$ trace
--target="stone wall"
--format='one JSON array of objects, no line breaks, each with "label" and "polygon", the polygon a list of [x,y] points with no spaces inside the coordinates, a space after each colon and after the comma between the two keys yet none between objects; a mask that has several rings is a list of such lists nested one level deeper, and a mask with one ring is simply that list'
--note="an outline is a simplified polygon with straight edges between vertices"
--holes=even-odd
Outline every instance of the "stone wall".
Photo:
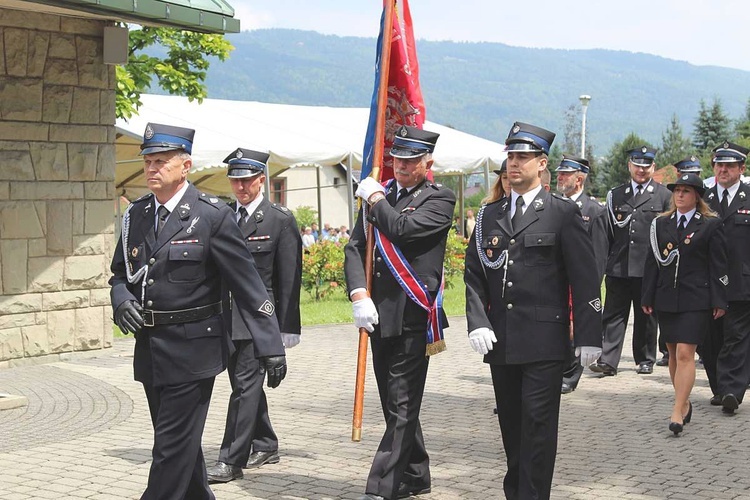
[{"label": "stone wall", "polygon": [[115,93],[115,68],[102,63],[103,22],[0,8],[0,189],[0,366],[12,366],[27,358],[110,347],[112,340],[112,325],[108,291],[109,264],[114,245]]}]

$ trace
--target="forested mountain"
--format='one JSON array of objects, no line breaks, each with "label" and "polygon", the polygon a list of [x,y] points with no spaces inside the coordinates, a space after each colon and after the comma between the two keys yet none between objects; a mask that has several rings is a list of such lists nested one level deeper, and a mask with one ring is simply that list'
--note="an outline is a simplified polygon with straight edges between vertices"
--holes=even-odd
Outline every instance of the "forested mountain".
[{"label": "forested mountain", "polygon": [[[594,146],[596,155],[604,155],[611,145],[633,132],[657,145],[673,114],[677,114],[686,132],[691,133],[701,98],[709,102],[718,97],[729,117],[740,118],[750,95],[750,72],[717,67],[699,66],[646,54],[604,50],[567,50],[519,48],[497,43],[468,43],[417,41],[417,48],[428,119],[497,141],[503,141],[514,120],[527,121],[562,133],[566,108],[578,104],[578,95],[588,94],[593,97],[587,113],[588,141]],[[376,40],[372,38],[338,37],[307,31],[273,29],[250,31],[227,36],[236,49],[225,63],[213,60],[207,80],[209,97],[295,104],[353,107],[368,107],[372,91]]]}]

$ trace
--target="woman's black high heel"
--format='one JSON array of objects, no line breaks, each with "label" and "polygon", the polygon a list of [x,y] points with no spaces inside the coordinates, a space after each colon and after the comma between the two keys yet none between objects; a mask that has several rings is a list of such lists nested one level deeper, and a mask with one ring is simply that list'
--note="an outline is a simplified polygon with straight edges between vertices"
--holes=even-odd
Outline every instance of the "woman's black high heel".
[{"label": "woman's black high heel", "polygon": [[685,424],[690,423],[693,409],[692,404],[689,400],[689,410],[687,414],[683,417],[683,424]]},{"label": "woman's black high heel", "polygon": [[670,422],[669,426],[669,430],[673,432],[675,436],[678,436],[683,430],[683,424],[676,422]]}]

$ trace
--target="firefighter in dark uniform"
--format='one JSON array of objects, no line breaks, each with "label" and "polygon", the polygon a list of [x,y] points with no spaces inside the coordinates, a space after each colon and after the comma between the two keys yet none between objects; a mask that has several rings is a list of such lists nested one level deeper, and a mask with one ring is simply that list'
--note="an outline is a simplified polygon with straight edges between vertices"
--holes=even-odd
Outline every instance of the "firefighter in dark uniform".
[{"label": "firefighter in dark uniform", "polygon": [[678,436],[692,417],[692,405],[689,399],[695,380],[695,351],[707,336],[711,321],[722,317],[728,307],[726,289],[727,274],[726,247],[721,221],[702,199],[705,189],[699,176],[686,172],[666,187],[674,193],[670,210],[654,219],[650,231],[650,254],[645,262],[642,296],[642,308],[646,315],[658,311],[659,328],[669,350],[669,372],[675,395],[675,402],[671,413],[669,429]]},{"label": "firefighter in dark uniform", "polygon": [[[135,333],[134,369],[135,379],[144,385],[154,428],[152,463],[143,499],[215,499],[208,485],[201,440],[215,376],[226,368],[228,352],[221,305],[222,279],[234,293],[242,319],[252,331],[259,331],[256,354],[266,368],[269,387],[277,387],[287,372],[284,351],[273,306],[229,208],[217,198],[199,191],[186,180],[192,164],[191,156],[193,130],[151,123],[146,126],[141,152],[144,158],[144,171],[151,193],[130,204],[123,218],[121,238],[112,260],[111,297],[116,323],[124,332]],[[239,267],[245,270],[242,274],[235,272]]]},{"label": "firefighter in dark uniform", "polygon": [[749,149],[727,141],[713,150],[712,162],[717,184],[706,192],[705,199],[712,210],[720,215],[726,240],[729,267],[727,291],[729,302],[729,309],[723,318],[713,323],[709,336],[702,349],[704,364],[714,395],[711,404],[721,404],[723,412],[732,415],[742,401],[750,379],[750,268],[750,187],[741,181]]},{"label": "firefighter in dark uniform", "polygon": [[[590,170],[589,160],[564,154],[560,165],[556,168],[557,178],[557,191],[573,201],[579,208],[585,226],[592,240],[599,283],[603,279],[608,250],[608,229],[605,208],[583,190]],[[584,369],[580,363],[580,359],[574,353],[573,336],[571,331],[571,340],[569,352],[570,361],[565,370],[561,390],[562,394],[570,393],[576,389]],[[571,328],[575,327],[575,321],[572,321]]]},{"label": "firefighter in dark uniform", "polygon": [[423,286],[432,302],[430,313],[413,301],[392,274],[387,264],[388,258],[379,248],[375,249],[371,298],[367,296],[365,266],[366,240],[362,208],[345,251],[345,269],[348,291],[352,301],[355,326],[369,330],[373,365],[386,427],[368,476],[364,499],[396,499],[429,492],[431,488],[429,458],[425,448],[419,417],[429,359],[427,355],[436,353],[441,342],[428,342],[428,318],[448,326],[441,306],[442,273],[448,232],[451,227],[456,198],[451,190],[425,179],[433,161],[431,155],[440,134],[405,126],[397,131],[391,151],[394,161],[394,178],[384,187],[372,178],[362,179],[356,193],[367,205],[367,221],[399,250],[416,278],[409,281],[410,286]]},{"label": "firefighter in dark uniform", "polygon": [[656,150],[645,146],[628,151],[628,167],[631,179],[627,182],[610,190],[607,197],[610,245],[606,269],[606,295],[603,318],[603,350],[601,358],[589,367],[592,371],[609,375],[616,375],[622,351],[631,305],[634,311],[634,324],[632,346],[637,374],[651,374],[656,358],[657,332],[657,319],[655,314],[647,315],[641,309],[641,292],[644,264],[649,251],[649,230],[651,222],[658,214],[668,210],[672,193],[665,187],[652,179]]},{"label": "firefighter in dark uniform", "polygon": [[466,253],[466,312],[471,346],[490,366],[507,464],[503,487],[507,499],[549,499],[556,455],[562,379],[569,348],[569,325],[571,293],[575,324],[575,345],[583,363],[593,362],[601,352],[601,299],[593,247],[577,205],[561,195],[546,192],[540,184],[540,175],[547,165],[547,155],[555,134],[535,126],[516,122],[506,141],[508,152],[507,169],[512,190],[508,197],[482,207]]},{"label": "firefighter in dark uniform", "polygon": [[[243,237],[254,258],[256,267],[274,304],[284,346],[290,349],[299,343],[301,330],[299,305],[302,269],[302,246],[300,234],[294,216],[288,209],[266,199],[262,193],[269,154],[239,147],[223,161],[229,165],[227,175],[236,200],[230,206],[234,212]],[[279,461],[277,437],[271,425],[266,395],[263,390],[263,370],[255,354],[254,339],[255,333],[247,329],[233,306],[224,316],[234,344],[228,367],[232,392],[229,402],[224,436],[217,463],[208,469],[208,479],[212,482],[226,482],[242,477],[242,468],[254,468]]]}]

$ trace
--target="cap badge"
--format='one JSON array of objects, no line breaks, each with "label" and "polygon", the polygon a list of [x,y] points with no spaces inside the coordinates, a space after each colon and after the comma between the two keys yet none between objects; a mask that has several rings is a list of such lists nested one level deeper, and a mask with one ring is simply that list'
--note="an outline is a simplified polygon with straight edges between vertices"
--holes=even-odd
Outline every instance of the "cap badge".
[{"label": "cap badge", "polygon": [[694,162],[698,160],[697,159],[695,156],[691,156],[690,159],[690,160]]},{"label": "cap badge", "polygon": [[723,144],[723,148],[727,149],[729,148],[729,144],[728,141],[725,141]]},{"label": "cap badge", "polygon": [[137,247],[133,247],[131,251],[131,255],[133,258],[137,258],[139,251]]},{"label": "cap badge", "polygon": [[515,125],[512,130],[512,133],[516,134],[517,133],[520,131],[520,127],[519,125]]},{"label": "cap badge", "polygon": [[151,126],[150,124],[148,125],[147,126],[144,134],[144,138],[148,140],[152,139],[154,135],[154,131]]},{"label": "cap badge", "polygon": [[688,179],[688,175],[687,174],[683,176],[682,179],[682,180],[686,180]]},{"label": "cap badge", "polygon": [[406,137],[408,134],[408,132],[406,128],[404,127],[402,127],[399,132],[399,133],[402,137]]},{"label": "cap badge", "polygon": [[236,154],[236,158],[240,159],[241,158],[243,157],[243,154],[241,150],[237,150]]},{"label": "cap badge", "polygon": [[641,152],[645,154],[648,150],[646,146],[644,146],[641,148]]}]

